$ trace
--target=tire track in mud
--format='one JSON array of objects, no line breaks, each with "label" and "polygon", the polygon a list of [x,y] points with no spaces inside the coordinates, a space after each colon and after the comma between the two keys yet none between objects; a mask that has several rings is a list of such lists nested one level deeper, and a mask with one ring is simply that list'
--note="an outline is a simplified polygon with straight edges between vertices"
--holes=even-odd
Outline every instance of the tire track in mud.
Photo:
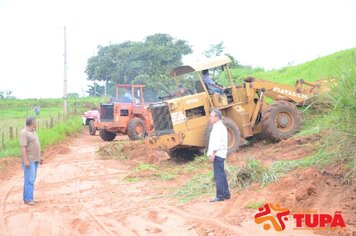
[{"label": "tire track in mud", "polygon": [[16,181],[22,179],[19,177],[17,177],[10,186],[5,189],[7,189],[3,195],[2,199],[1,197],[1,201],[0,220],[1,220],[0,223],[3,227],[1,227],[1,232],[0,230],[1,235],[8,235],[8,231],[6,225],[6,221],[4,211],[5,213],[6,207],[6,201],[9,196],[10,193],[15,186],[18,181]]},{"label": "tire track in mud", "polygon": [[80,172],[75,181],[75,186],[76,192],[78,199],[80,205],[94,221],[99,227],[101,229],[105,232],[105,235],[113,235],[109,229],[95,216],[88,207],[86,207],[79,191],[79,187],[80,181],[81,178],[84,174],[94,162],[95,158],[95,154],[91,154],[89,159],[85,168]]},{"label": "tire track in mud", "polygon": [[164,205],[166,206],[160,206],[164,209],[167,210],[172,213],[179,215],[185,218],[188,218],[196,222],[200,225],[204,225],[208,224],[216,226],[220,229],[224,229],[230,232],[234,235],[245,235],[245,234],[239,227],[230,225],[225,223],[220,220],[216,219],[213,218],[215,217],[210,218],[204,217],[179,209],[175,207]]},{"label": "tire track in mud", "polygon": [[[10,183],[8,187],[5,189],[7,189],[3,195],[0,202],[0,225],[2,225],[0,232],[1,233],[0,235],[8,235],[9,233],[7,229],[8,228],[6,225],[6,220],[8,217],[9,216],[5,217],[4,213],[6,209],[6,202],[9,197],[11,192],[12,192],[15,187],[23,178],[21,174],[18,174],[18,176],[12,178],[9,182]],[[62,150],[58,149],[47,158],[46,160],[50,159],[57,155]],[[44,219],[53,223],[56,223],[49,219],[45,218]],[[43,174],[41,174],[41,176],[45,176],[48,172],[48,170]],[[66,229],[70,231],[70,229],[68,228]],[[60,163],[56,164],[59,165],[59,164]],[[22,166],[21,169],[22,171]]]},{"label": "tire track in mud", "polygon": [[[93,212],[86,204],[81,194],[80,188],[81,179],[85,177],[85,181],[96,181],[100,180],[101,181],[112,178],[112,177],[122,173],[108,173],[107,168],[100,163],[96,168],[94,164],[96,159],[95,149],[89,154],[89,158],[85,166],[74,180],[75,191],[77,198],[77,202],[79,202],[80,206],[90,217],[101,230],[100,234],[107,235],[135,235],[135,233],[126,227],[120,222],[115,218],[114,226],[111,224],[108,225],[103,222],[98,215]],[[104,172],[96,176],[96,174],[91,176],[90,173],[92,171],[92,167],[99,172],[102,171]],[[113,204],[118,204],[111,201],[107,201],[104,205],[101,205],[101,207]],[[101,189],[100,193],[104,194],[106,191],[106,189]],[[115,233],[109,229],[110,227],[115,228]],[[94,197],[97,192],[94,190]],[[104,196],[100,197],[100,198],[104,198]],[[89,200],[95,200],[94,198]]]}]

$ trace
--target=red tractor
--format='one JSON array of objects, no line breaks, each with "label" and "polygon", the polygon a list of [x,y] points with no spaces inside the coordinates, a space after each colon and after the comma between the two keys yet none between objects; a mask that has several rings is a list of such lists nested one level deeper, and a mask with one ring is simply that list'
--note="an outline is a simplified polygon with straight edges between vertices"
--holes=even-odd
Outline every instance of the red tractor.
[{"label": "red tractor", "polygon": [[91,132],[90,135],[95,135],[96,129],[99,129],[99,134],[103,141],[110,141],[114,140],[117,134],[127,134],[131,140],[142,140],[147,134],[153,130],[153,123],[151,114],[148,110],[144,102],[143,91],[144,85],[118,84],[116,86],[116,99],[110,101],[104,104],[100,104],[100,121],[91,122],[89,125],[93,126],[88,128]]}]

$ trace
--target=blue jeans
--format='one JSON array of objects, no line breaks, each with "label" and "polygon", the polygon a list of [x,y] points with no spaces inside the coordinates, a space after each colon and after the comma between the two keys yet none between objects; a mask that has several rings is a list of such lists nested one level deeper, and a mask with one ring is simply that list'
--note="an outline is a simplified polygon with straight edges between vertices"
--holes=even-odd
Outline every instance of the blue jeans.
[{"label": "blue jeans", "polygon": [[230,197],[230,193],[226,176],[224,169],[224,163],[225,159],[218,156],[215,156],[213,164],[214,174],[214,179],[216,187],[216,197],[222,199],[228,198]]},{"label": "blue jeans", "polygon": [[224,92],[222,89],[214,87],[210,87],[209,91],[209,95],[210,94],[216,93],[223,94]]},{"label": "blue jeans", "polygon": [[24,171],[24,183],[23,198],[24,202],[29,202],[34,200],[33,196],[34,194],[34,185],[36,177],[38,165],[39,162],[29,162],[30,166],[28,167],[25,166],[24,163],[22,163],[22,167]]}]

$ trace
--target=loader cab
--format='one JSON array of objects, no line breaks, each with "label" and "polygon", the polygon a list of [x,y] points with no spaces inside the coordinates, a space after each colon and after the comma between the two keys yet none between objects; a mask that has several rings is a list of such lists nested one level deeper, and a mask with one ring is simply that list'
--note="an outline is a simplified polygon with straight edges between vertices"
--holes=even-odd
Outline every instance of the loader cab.
[{"label": "loader cab", "polygon": [[[233,83],[232,79],[228,65],[231,61],[229,57],[225,56],[219,56],[221,57],[212,58],[205,61],[200,62],[195,65],[189,66],[191,65],[186,65],[175,68],[171,73],[171,75],[177,84],[177,77],[183,75],[190,73],[195,73],[198,80],[195,81],[194,85],[196,93],[205,93],[212,108],[221,108],[226,107],[233,103],[237,101],[237,97],[235,87]],[[210,69],[220,67],[227,71],[229,78],[230,82],[230,86],[226,87],[223,94],[216,93],[209,91],[208,85],[203,81],[202,71]]]}]

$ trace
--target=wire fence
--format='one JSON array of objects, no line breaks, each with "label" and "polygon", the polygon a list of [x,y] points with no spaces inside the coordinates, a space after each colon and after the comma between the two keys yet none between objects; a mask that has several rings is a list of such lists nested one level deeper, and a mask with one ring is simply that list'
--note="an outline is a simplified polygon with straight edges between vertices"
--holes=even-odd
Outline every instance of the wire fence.
[{"label": "wire fence", "polygon": [[[37,120],[37,126],[36,131],[38,131],[44,129],[50,129],[54,127],[56,125],[66,121],[72,116],[76,114],[70,114],[66,116],[64,114],[58,113],[57,116],[54,116],[46,118],[42,118]],[[25,127],[21,127],[9,126],[7,131],[3,129],[1,132],[1,144],[0,149],[3,150],[6,148],[6,143],[15,139],[19,139],[19,137],[21,130]]]}]

